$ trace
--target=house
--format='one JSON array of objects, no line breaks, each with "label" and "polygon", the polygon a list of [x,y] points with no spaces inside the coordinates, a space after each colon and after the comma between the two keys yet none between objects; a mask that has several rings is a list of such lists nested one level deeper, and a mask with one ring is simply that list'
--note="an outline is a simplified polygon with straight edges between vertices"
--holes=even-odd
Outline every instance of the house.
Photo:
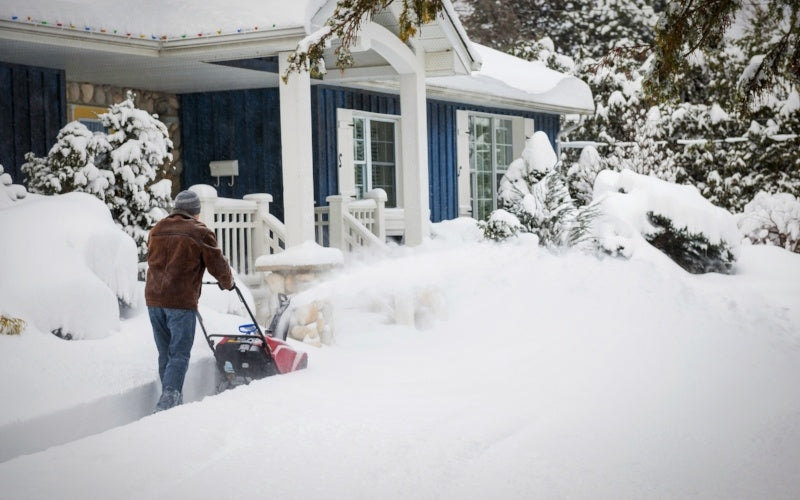
[{"label": "house", "polygon": [[506,166],[521,152],[525,138],[540,129],[556,144],[561,114],[593,112],[593,100],[585,82],[470,42],[448,0],[442,13],[406,44],[397,37],[399,6],[392,4],[363,25],[353,51],[354,65],[342,72],[332,64],[336,42],[326,51],[327,73],[316,78],[307,73],[292,73],[284,83],[288,56],[300,42],[323,27],[335,7],[335,0],[242,0],[234,10],[219,0],[200,3],[171,0],[119,3],[99,9],[91,2],[31,1],[0,5],[0,163],[18,183],[25,152],[45,155],[63,124],[78,119],[95,126],[94,115],[122,96],[124,89],[136,89],[139,106],[158,113],[169,129],[177,149],[167,173],[177,187],[213,184],[221,197],[240,198],[249,193],[270,193],[269,211],[285,224],[284,245],[289,247],[315,239],[315,212],[328,206],[330,197],[360,198],[378,187],[386,192],[384,230],[413,246],[425,240],[429,223],[466,215],[482,218],[497,206],[496,186]]}]

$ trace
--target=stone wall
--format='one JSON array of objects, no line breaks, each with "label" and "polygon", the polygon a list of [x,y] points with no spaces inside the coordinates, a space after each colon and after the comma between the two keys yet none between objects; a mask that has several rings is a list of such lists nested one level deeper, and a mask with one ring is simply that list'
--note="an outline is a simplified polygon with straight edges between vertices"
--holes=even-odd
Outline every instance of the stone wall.
[{"label": "stone wall", "polygon": [[[172,182],[174,197],[180,190],[180,174],[182,170],[181,138],[179,116],[180,101],[177,95],[166,93],[143,90],[131,89],[136,96],[135,101],[136,107],[157,115],[159,119],[167,126],[169,137],[173,141],[172,161],[164,164],[158,178],[169,178]],[[129,89],[111,86],[77,82],[67,82],[67,94],[68,116],[71,116],[71,105],[80,105],[106,107],[124,100],[126,93]]]}]

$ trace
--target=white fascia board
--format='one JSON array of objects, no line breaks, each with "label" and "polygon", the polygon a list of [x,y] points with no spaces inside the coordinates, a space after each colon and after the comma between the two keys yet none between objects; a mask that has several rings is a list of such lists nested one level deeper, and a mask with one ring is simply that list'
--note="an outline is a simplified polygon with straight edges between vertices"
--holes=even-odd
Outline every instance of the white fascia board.
[{"label": "white fascia board", "polygon": [[262,57],[266,55],[275,55],[280,51],[295,50],[297,43],[306,35],[303,27],[236,34],[229,34],[199,38],[158,40],[146,39],[44,26],[24,24],[0,21],[0,38],[40,44],[99,51],[100,52],[152,57],[175,56],[199,56],[198,60],[211,61],[232,58]]},{"label": "white fascia board", "polygon": [[428,97],[447,101],[486,106],[494,106],[501,107],[505,109],[514,109],[535,112],[546,112],[562,114],[590,114],[594,113],[594,109],[589,109],[581,107],[573,107],[548,103],[536,102],[535,100],[519,99],[508,97],[497,96],[482,92],[477,92],[462,90],[455,91],[450,88],[427,85],[427,92]]},{"label": "white fascia board", "polygon": [[163,42],[160,53],[165,56],[197,56],[204,61],[210,61],[239,58],[262,57],[296,49],[298,42],[306,36],[304,28],[293,28],[240,34],[222,35],[212,37],[181,40],[168,40]]},{"label": "white fascia board", "polygon": [[157,40],[134,38],[129,38],[113,35],[36,25],[31,25],[0,21],[0,38],[24,42],[105,52],[132,55],[158,57],[160,44]]},{"label": "white fascia board", "polygon": [[[544,103],[538,103],[532,100],[520,99],[492,95],[487,93],[461,90],[455,91],[449,88],[427,84],[426,89],[427,98],[457,103],[484,106],[493,106],[504,109],[532,112],[542,112],[560,114],[593,114],[595,110],[579,107],[574,107]],[[353,81],[347,82],[349,87],[395,94],[399,94],[399,86],[397,82],[392,80],[373,80],[371,81]],[[335,82],[339,84],[344,82]]]}]

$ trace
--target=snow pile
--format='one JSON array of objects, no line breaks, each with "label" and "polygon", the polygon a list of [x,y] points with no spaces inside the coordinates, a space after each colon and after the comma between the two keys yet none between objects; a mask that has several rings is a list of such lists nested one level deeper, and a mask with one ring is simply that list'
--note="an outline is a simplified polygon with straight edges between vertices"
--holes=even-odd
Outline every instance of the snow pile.
[{"label": "snow pile", "polygon": [[602,215],[596,223],[596,234],[604,248],[615,248],[619,254],[629,257],[645,243],[642,235],[651,234],[655,231],[648,218],[649,213],[668,217],[676,228],[684,228],[691,233],[702,234],[713,244],[725,243],[734,255],[738,254],[742,238],[734,216],[725,210],[711,204],[693,186],[670,183],[651,176],[641,175],[626,169],[620,172],[605,170],[598,174],[595,181],[593,199],[598,202]]},{"label": "snow pile", "polygon": [[[554,256],[529,239],[503,245],[479,240],[474,221],[462,219],[434,225],[435,238],[416,248],[393,248],[390,256],[366,261],[348,260],[315,292],[329,296],[336,311],[336,343],[311,351],[308,370],[270,378],[148,417],[159,391],[141,392],[142,407],[124,406],[135,417],[115,428],[101,426],[109,411],[95,411],[109,397],[157,380],[156,353],[145,308],[134,309],[108,337],[92,342],[64,342],[32,326],[20,336],[0,336],[0,379],[13,382],[0,385],[0,452],[5,451],[15,428],[19,440],[34,440],[56,427],[93,426],[106,432],[1,462],[3,498],[188,498],[243,497],[253,494],[253,481],[241,481],[243,465],[269,462],[271,498],[750,498],[790,499],[800,490],[800,393],[795,389],[800,372],[800,256],[773,246],[744,246],[736,275],[688,275],[654,250],[630,260],[602,259],[571,250]],[[23,305],[60,298],[49,262],[73,266],[73,275],[85,281],[97,280],[89,266],[67,257],[82,248],[80,237],[65,238],[85,226],[105,227],[94,212],[98,202],[89,196],[64,196],[26,200],[0,212],[4,240],[25,239],[34,227],[48,253],[15,251],[14,283],[5,279],[11,269],[3,252],[0,305],[16,298],[18,280],[38,283],[37,296],[24,298]],[[206,305],[232,293],[207,286],[200,310],[211,333],[234,332],[244,318],[222,314]],[[190,377],[212,356],[198,331]],[[101,300],[70,304],[70,316],[100,312]],[[44,413],[72,407],[74,420],[39,419]],[[58,208],[63,231],[50,227],[51,207]],[[624,184],[632,193],[646,190],[632,181]]]},{"label": "snow pile", "polygon": [[769,194],[764,192],[759,192],[752,201],[747,204],[739,221],[739,227],[742,232],[752,243],[776,245],[790,251],[800,253],[800,200],[788,193]]},{"label": "snow pile", "polygon": [[76,338],[101,338],[119,328],[119,301],[132,305],[137,303],[137,257],[135,243],[114,224],[106,207],[100,200],[83,193],[70,193],[64,195],[47,197],[30,195],[29,199],[0,210],[0,231],[4,241],[0,249],[0,303],[4,312],[23,319],[45,332],[60,329]]}]

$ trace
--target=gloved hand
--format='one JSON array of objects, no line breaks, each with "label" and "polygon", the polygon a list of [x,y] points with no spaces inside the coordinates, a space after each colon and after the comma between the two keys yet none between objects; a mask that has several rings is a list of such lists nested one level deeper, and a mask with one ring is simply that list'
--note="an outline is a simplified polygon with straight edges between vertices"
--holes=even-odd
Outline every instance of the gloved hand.
[{"label": "gloved hand", "polygon": [[226,288],[221,282],[217,282],[218,287],[222,290],[227,290],[229,291],[234,290],[235,286],[235,282],[233,281],[232,280],[230,287],[228,287]]}]

